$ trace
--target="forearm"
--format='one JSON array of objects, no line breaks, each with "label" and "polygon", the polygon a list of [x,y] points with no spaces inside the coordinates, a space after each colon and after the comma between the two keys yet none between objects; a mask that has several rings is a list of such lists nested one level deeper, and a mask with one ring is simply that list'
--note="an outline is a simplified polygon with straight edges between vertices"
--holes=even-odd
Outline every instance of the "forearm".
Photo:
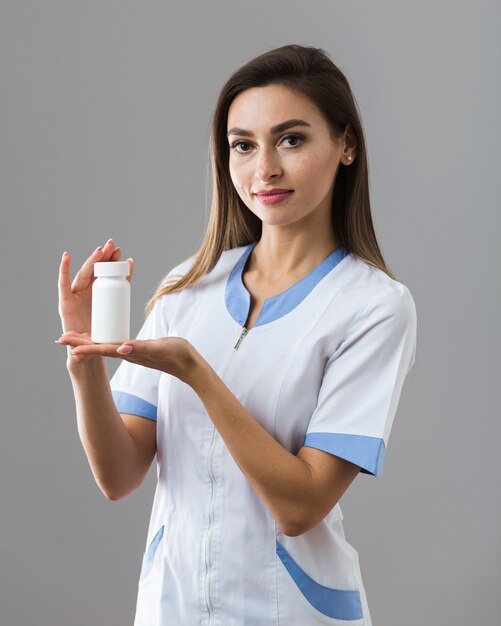
[{"label": "forearm", "polygon": [[[125,342],[118,350],[115,345],[95,345],[87,338],[66,336],[60,340],[74,347],[71,354],[81,356],[99,355],[116,357],[117,353],[130,362],[167,373],[190,385],[197,394],[235,461],[257,494],[268,508],[284,533],[290,535],[302,534],[317,524],[331,511],[360,470],[358,466],[343,458],[308,446],[302,446],[295,455],[284,447],[254,419],[195,348],[185,338],[167,337],[149,340],[133,340]],[[108,459],[107,439],[115,439],[122,449],[128,447],[123,432],[114,434],[117,427],[110,417],[105,427],[95,420],[101,410],[110,415],[112,399],[108,386],[102,387],[105,376],[100,374],[97,381],[93,379],[81,381],[76,394],[81,404],[83,430],[91,456],[97,459],[99,469]],[[142,457],[151,463],[156,445],[155,432],[141,427],[141,433],[136,432],[135,422],[129,422],[129,417],[124,417],[132,433],[145,451]],[[124,454],[112,451],[112,468],[124,461]],[[93,436],[98,429],[100,434],[95,443]],[[104,427],[109,433],[101,437]],[[144,445],[140,442],[145,434]]]},{"label": "forearm", "polygon": [[296,534],[296,530],[302,527],[304,518],[304,511],[314,507],[316,497],[312,473],[308,465],[277,442],[254,418],[233,394],[209,365],[205,362],[197,365],[196,371],[189,382],[200,398],[215,426],[242,472],[271,513],[285,534]]},{"label": "forearm", "polygon": [[78,432],[96,482],[108,499],[118,499],[125,496],[140,485],[147,470],[141,460],[136,442],[130,434],[114,404],[104,361],[101,357],[91,357],[86,364],[68,365],[75,398]]}]

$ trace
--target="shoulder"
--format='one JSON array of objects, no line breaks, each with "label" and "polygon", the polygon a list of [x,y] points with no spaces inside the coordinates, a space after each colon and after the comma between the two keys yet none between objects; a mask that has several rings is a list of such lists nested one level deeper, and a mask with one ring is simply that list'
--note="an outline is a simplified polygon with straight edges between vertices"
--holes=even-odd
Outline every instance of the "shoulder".
[{"label": "shoulder", "polygon": [[[241,246],[223,251],[217,260],[215,265],[211,271],[201,278],[200,284],[210,282],[224,275],[228,275],[248,248],[250,244]],[[196,253],[178,264],[170,270],[165,278],[166,284],[170,283],[174,279],[178,279],[189,271],[193,265],[196,259]]]},{"label": "shoulder", "polygon": [[172,278],[177,278],[182,276],[190,270],[193,265],[196,258],[195,254],[180,262],[171,269],[168,272],[165,278],[165,280]]},{"label": "shoulder", "polygon": [[339,293],[340,298],[334,298],[331,304],[330,312],[333,319],[340,319],[339,324],[333,326],[337,331],[331,335],[335,342],[330,344],[332,360],[336,360],[341,354],[354,348],[350,353],[353,363],[357,363],[357,354],[362,355],[364,359],[369,355],[373,362],[386,363],[391,354],[399,354],[403,349],[409,356],[409,362],[413,364],[417,341],[417,316],[415,303],[409,288],[403,283],[388,276],[385,272],[350,253],[347,263],[351,265],[352,270]]},{"label": "shoulder", "polygon": [[416,317],[416,305],[412,294],[407,285],[389,276],[382,270],[372,265],[363,259],[350,253],[348,257],[353,269],[350,280],[343,288],[345,300],[353,304],[353,312],[358,320],[372,316],[390,314],[397,317],[409,320]]},{"label": "shoulder", "polygon": [[[250,244],[237,247],[223,251],[217,260],[213,269],[203,276],[194,284],[190,288],[190,292],[207,285],[213,285],[223,278],[227,277],[248,248]],[[180,262],[167,272],[162,281],[161,286],[166,287],[176,282],[186,274],[193,266],[197,257],[197,252],[191,256]],[[159,298],[160,300],[167,299],[167,300],[176,299],[184,290],[169,293]]]}]

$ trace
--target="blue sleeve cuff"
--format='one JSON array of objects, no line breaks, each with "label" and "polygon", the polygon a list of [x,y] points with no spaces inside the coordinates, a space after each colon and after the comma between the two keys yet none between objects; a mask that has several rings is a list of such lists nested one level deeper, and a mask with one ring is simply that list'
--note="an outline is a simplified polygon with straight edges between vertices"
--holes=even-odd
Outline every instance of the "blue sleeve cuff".
[{"label": "blue sleeve cuff", "polygon": [[305,438],[304,446],[316,448],[345,459],[361,467],[363,473],[370,474],[378,477],[382,475],[382,470],[386,451],[386,447],[383,439],[369,436],[335,433],[308,433]]},{"label": "blue sleeve cuff", "polygon": [[157,407],[154,405],[134,395],[123,392],[111,390],[117,410],[121,413],[126,413],[140,416],[155,421],[157,420]]}]

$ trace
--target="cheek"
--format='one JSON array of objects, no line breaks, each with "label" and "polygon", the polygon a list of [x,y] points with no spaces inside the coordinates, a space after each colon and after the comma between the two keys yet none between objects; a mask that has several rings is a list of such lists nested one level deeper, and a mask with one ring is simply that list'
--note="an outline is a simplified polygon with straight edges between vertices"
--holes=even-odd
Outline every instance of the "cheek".
[{"label": "cheek", "polygon": [[320,155],[303,160],[298,173],[304,182],[308,187],[316,187],[319,191],[330,186],[335,174],[335,170],[331,161],[326,153],[326,155]]},{"label": "cheek", "polygon": [[317,159],[310,157],[298,157],[292,165],[293,170],[291,173],[296,181],[301,183],[301,186],[305,185],[308,186],[314,186],[319,175],[319,169],[318,171],[319,164]]},{"label": "cheek", "polygon": [[236,189],[239,191],[243,184],[244,177],[242,167],[235,163],[230,159],[229,165],[229,169],[230,177]]},{"label": "cheek", "polygon": [[237,175],[230,173],[230,175],[233,185],[235,191],[240,200],[246,204],[248,202],[243,181]]}]

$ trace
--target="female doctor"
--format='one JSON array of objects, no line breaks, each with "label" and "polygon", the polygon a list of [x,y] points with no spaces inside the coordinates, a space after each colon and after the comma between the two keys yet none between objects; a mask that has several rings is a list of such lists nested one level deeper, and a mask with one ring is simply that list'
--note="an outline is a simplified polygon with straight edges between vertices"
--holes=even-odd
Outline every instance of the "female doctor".
[{"label": "female doctor", "polygon": [[[64,333],[58,341],[68,347],[67,366],[75,394],[78,431],[96,481],[106,498],[119,500],[140,486],[156,454],[158,480],[140,576],[135,626],[250,625],[301,626],[319,624],[370,626],[371,621],[356,550],[345,540],[339,499],[360,472],[380,476],[387,443],[405,377],[416,360],[416,309],[410,292],[385,266],[372,225],[364,134],[347,79],[321,48],[288,45],[264,53],[237,70],[222,88],[212,121],[211,142],[214,197],[206,235],[200,250],[171,270],[147,305],[147,318],[136,339],[117,345],[93,344],[89,338],[93,263],[120,260],[121,252],[112,239],[94,250],[71,281],[69,253],[63,253],[59,275],[59,310]],[[108,381],[103,356],[123,359],[115,375]]]}]

